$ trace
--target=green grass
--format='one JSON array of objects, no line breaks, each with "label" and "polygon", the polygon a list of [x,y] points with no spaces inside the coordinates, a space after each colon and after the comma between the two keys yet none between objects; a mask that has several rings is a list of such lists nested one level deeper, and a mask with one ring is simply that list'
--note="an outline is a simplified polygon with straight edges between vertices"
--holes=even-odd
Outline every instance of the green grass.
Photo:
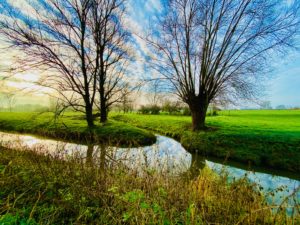
[{"label": "green grass", "polygon": [[82,114],[69,112],[64,114],[65,115],[55,122],[53,115],[53,113],[34,113],[0,112],[0,130],[4,131],[33,134],[42,136],[70,141],[89,143],[93,142],[98,143],[108,143],[113,145],[124,146],[122,145],[130,146],[149,145],[155,142],[155,136],[149,132],[144,130],[122,122],[113,120],[109,120],[109,122],[102,124],[96,122],[96,126],[91,130],[89,130]]},{"label": "green grass", "polygon": [[161,134],[173,137],[180,141],[186,149],[193,152],[197,151],[203,154],[214,156],[224,159],[228,157],[233,160],[245,163],[250,163],[259,166],[263,166],[292,171],[296,172],[300,172],[300,110],[250,110],[246,111],[222,111],[219,116],[211,117],[207,117],[207,126],[214,128],[208,131],[191,132],[191,118],[184,116],[152,115],[128,114],[112,114],[112,118],[119,121],[125,122],[138,127],[154,131]]},{"label": "green grass", "polygon": [[189,174],[184,174],[177,176],[173,176],[167,173],[162,173],[145,168],[141,176],[141,170],[127,169],[121,163],[103,170],[101,165],[109,165],[100,160],[100,166],[90,164],[79,158],[70,158],[66,161],[61,161],[51,155],[39,155],[32,151],[17,151],[0,148],[0,224],[129,224],[229,224],[296,224],[300,222],[297,205],[295,205],[294,214],[289,217],[285,212],[287,205],[283,204],[280,210],[266,204],[265,197],[260,194],[255,184],[249,184],[245,179],[234,181],[228,184],[226,175],[217,176],[207,168],[203,169],[197,178],[189,179]]}]

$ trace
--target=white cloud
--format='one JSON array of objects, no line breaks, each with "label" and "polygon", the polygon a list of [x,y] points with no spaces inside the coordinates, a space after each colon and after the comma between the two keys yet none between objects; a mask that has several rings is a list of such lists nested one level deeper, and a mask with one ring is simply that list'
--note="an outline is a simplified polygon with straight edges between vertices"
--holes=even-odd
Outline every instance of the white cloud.
[{"label": "white cloud", "polygon": [[161,12],[163,8],[163,7],[160,0],[147,0],[145,7],[146,10],[150,12]]}]

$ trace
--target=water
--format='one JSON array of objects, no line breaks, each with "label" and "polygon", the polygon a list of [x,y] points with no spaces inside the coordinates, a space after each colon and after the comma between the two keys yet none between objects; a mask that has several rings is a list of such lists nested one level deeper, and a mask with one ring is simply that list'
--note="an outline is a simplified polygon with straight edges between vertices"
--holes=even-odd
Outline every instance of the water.
[{"label": "water", "polygon": [[[278,175],[278,171],[256,172],[230,165],[224,165],[216,160],[206,159],[198,155],[188,153],[181,144],[173,139],[157,135],[157,140],[155,144],[151,146],[135,148],[122,148],[102,146],[89,146],[39,138],[33,136],[13,134],[0,132],[0,145],[10,148],[21,149],[25,148],[48,153],[65,158],[70,157],[75,155],[84,158],[88,162],[96,163],[100,160],[106,159],[112,163],[117,162],[121,162],[128,167],[137,168],[151,168],[162,171],[175,174],[179,172],[189,171],[196,174],[206,166],[219,173],[225,170],[229,175],[229,180],[241,178],[246,176],[250,182],[254,182],[263,188],[265,193],[283,188],[283,191],[277,191],[273,197],[269,196],[269,202],[273,204],[280,204],[284,199],[292,194],[297,190],[296,197],[298,203],[300,200],[300,190],[299,192],[300,183],[299,179],[291,178],[293,174],[283,175]],[[265,170],[257,169],[263,171]]]}]

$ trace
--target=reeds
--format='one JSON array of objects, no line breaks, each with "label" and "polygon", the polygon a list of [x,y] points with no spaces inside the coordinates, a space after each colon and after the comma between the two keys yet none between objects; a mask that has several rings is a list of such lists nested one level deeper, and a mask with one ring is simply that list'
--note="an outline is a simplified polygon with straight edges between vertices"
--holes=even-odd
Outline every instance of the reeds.
[{"label": "reeds", "polygon": [[[144,167],[141,174],[141,169],[126,165],[123,160],[112,159],[113,154],[106,148],[99,148],[99,154],[93,154],[93,159],[79,154],[61,158],[61,154],[46,154],[42,148],[32,151],[25,149],[21,151],[8,149],[0,149],[0,224],[65,224],[300,224],[298,201],[292,206],[285,202],[279,206],[268,205],[265,198],[255,184],[250,184],[246,178],[234,181],[229,184],[227,174],[217,175],[206,167],[200,171],[196,178],[190,171],[174,174],[167,171]],[[285,213],[288,206],[293,208],[290,214]]]}]

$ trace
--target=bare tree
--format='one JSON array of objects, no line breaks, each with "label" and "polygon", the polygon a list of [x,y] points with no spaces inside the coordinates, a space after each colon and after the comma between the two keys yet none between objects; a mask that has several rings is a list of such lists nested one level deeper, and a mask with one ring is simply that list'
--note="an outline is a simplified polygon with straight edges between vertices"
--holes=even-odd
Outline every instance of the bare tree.
[{"label": "bare tree", "polygon": [[16,101],[16,94],[13,92],[7,90],[3,92],[0,92],[0,107],[3,107],[3,109],[7,109],[10,112],[12,112],[13,107],[14,108]]},{"label": "bare tree", "polygon": [[132,95],[135,90],[136,92],[136,87],[132,88],[128,82],[127,85],[122,89],[119,100],[119,103],[124,114],[125,113],[126,113],[133,110],[133,102],[134,102],[131,95]]},{"label": "bare tree", "polygon": [[7,93],[6,92],[5,97],[9,111],[10,112],[12,112],[12,110],[16,102],[16,97],[14,93]]},{"label": "bare tree", "polygon": [[150,92],[147,94],[147,98],[150,104],[150,105],[154,106],[158,106],[162,99],[162,88],[158,79],[152,79],[150,80],[152,81],[148,82],[149,86],[148,91]]},{"label": "bare tree", "polygon": [[262,102],[258,102],[258,103],[260,107],[260,109],[272,109],[272,106],[270,101],[260,101]]},{"label": "bare tree", "polygon": [[[21,58],[20,62],[17,67],[17,70],[38,69],[44,72],[45,76],[40,80],[39,84],[48,87],[52,88],[59,92],[61,99],[68,105],[77,110],[85,113],[88,126],[91,127],[94,125],[93,118],[93,108],[99,90],[100,96],[100,104],[106,105],[107,98],[114,95],[114,91],[118,86],[121,80],[120,61],[123,57],[125,51],[120,44],[123,40],[125,42],[126,31],[121,26],[121,18],[124,12],[124,0],[50,0],[46,1],[27,1],[31,14],[29,15],[22,11],[19,11],[11,6],[2,11],[2,16],[0,20],[0,34],[9,42],[11,46],[21,51],[26,56]],[[101,107],[101,115],[105,114],[101,119],[102,122],[106,121],[106,113],[102,113],[106,108]],[[103,96],[103,91],[107,94]]]},{"label": "bare tree", "polygon": [[96,72],[97,81],[98,81],[99,102],[97,105],[100,111],[100,122],[106,122],[109,107],[119,101],[122,90],[127,87],[127,83],[124,80],[127,66],[129,61],[128,60],[132,58],[129,49],[131,45],[128,45],[130,38],[130,33],[125,28],[124,22],[125,10],[125,0],[100,0],[94,2],[95,6],[93,12],[93,17],[95,21],[93,31],[96,47],[96,64],[98,68]]},{"label": "bare tree", "polygon": [[147,40],[154,53],[152,57],[151,66],[162,75],[161,80],[167,81],[180,98],[189,105],[192,115],[193,130],[204,129],[207,109],[209,104],[220,96],[229,95],[233,97],[240,97],[249,98],[258,93],[257,85],[267,66],[267,61],[277,53],[293,45],[293,39],[298,31],[300,18],[299,13],[299,1],[292,1],[289,6],[286,1],[252,0],[167,0],[167,12],[159,22],[152,35]]}]

